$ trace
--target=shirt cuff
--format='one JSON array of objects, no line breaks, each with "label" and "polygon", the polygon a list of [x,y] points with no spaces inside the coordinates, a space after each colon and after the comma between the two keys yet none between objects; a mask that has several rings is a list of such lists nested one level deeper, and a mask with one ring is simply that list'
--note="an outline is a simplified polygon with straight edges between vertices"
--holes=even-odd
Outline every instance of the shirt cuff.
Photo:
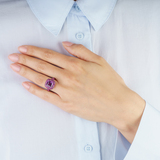
[{"label": "shirt cuff", "polygon": [[160,160],[160,112],[150,104],[147,101],[146,104],[141,120],[137,131],[133,141],[124,159],[125,160]]}]

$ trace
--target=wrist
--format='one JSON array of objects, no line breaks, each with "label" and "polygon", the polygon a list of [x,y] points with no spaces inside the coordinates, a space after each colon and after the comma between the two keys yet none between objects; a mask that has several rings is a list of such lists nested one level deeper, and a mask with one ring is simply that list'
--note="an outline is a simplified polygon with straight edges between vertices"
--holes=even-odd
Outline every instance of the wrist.
[{"label": "wrist", "polygon": [[127,93],[130,95],[126,97],[129,97],[127,101],[125,102],[124,107],[124,111],[122,117],[121,115],[119,119],[118,118],[114,125],[124,136],[131,144],[133,140],[138,129],[144,109],[146,104],[145,100],[141,98],[138,94],[131,90]]}]

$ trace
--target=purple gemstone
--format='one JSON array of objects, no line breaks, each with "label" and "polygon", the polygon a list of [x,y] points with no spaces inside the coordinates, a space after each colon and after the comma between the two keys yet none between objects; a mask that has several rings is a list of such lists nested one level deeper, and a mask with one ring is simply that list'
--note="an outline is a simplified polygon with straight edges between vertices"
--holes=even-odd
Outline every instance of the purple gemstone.
[{"label": "purple gemstone", "polygon": [[55,85],[55,81],[51,79],[47,79],[46,84],[45,82],[45,87],[48,89],[53,89],[54,85]]},{"label": "purple gemstone", "polygon": [[53,83],[54,82],[48,81],[47,84],[49,87],[52,87]]}]

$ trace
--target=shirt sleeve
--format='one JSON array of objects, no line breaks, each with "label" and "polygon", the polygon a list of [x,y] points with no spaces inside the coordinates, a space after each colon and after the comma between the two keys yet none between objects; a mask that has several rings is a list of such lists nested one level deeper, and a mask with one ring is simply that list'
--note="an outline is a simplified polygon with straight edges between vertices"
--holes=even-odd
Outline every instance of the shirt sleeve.
[{"label": "shirt sleeve", "polygon": [[[134,139],[132,143],[129,147],[128,152],[127,152],[125,157],[124,160],[160,160],[160,112],[154,107],[146,101],[146,105],[140,122],[139,127],[136,134]],[[125,143],[126,143],[124,140],[122,141]]]}]

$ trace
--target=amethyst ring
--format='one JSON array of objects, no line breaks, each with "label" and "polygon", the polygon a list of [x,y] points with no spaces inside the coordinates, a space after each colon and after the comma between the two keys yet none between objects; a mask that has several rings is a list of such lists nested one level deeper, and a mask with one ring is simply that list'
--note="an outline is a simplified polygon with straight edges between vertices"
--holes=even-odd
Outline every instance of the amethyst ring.
[{"label": "amethyst ring", "polygon": [[55,80],[54,79],[56,78],[51,78],[53,79],[47,79],[45,83],[45,86],[47,89],[48,92],[49,90],[54,88],[55,84]]}]

